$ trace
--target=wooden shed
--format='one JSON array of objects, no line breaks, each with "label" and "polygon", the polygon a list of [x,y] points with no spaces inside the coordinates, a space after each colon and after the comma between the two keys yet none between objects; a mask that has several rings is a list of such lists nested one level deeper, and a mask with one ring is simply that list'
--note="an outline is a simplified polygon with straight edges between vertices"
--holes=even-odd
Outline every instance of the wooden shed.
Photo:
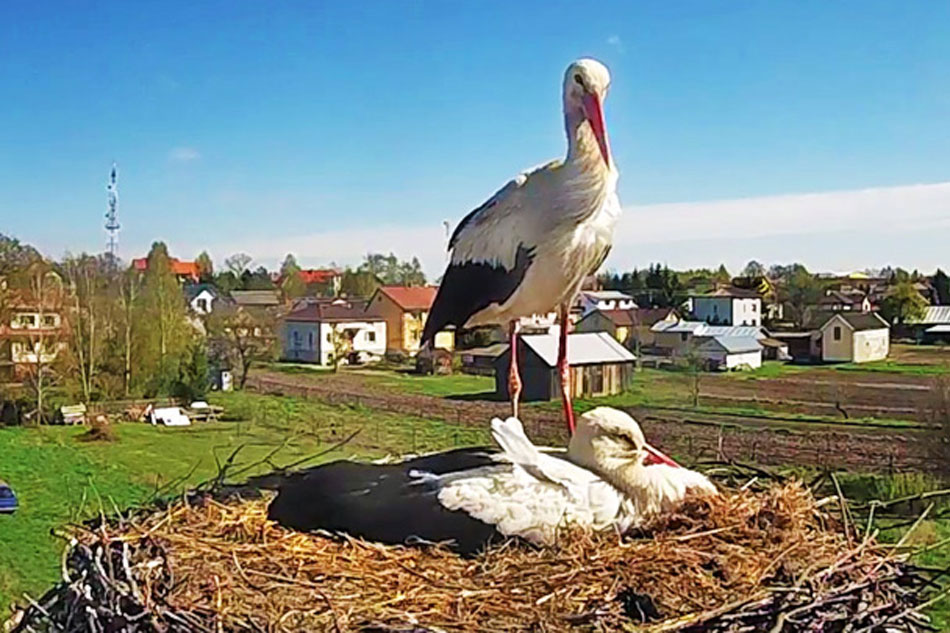
[{"label": "wooden shed", "polygon": [[[635,356],[608,333],[604,332],[570,334],[568,338],[568,361],[571,367],[573,398],[610,395],[620,393],[628,387],[633,377]],[[519,336],[519,362],[523,388],[521,399],[525,401],[551,400],[560,396],[560,381],[556,367],[558,344],[558,336],[556,328],[551,334]],[[508,399],[508,371],[511,356],[509,348],[495,360],[496,392],[500,398]]]}]

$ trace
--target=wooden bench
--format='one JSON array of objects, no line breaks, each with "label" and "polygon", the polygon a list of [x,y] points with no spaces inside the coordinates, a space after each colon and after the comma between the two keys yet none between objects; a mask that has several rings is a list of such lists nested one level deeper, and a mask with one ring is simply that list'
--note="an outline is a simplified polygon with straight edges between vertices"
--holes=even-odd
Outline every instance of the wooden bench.
[{"label": "wooden bench", "polygon": [[85,404],[80,403],[76,405],[65,405],[60,408],[60,415],[64,424],[72,425],[79,424],[85,424],[85,418],[87,410]]}]

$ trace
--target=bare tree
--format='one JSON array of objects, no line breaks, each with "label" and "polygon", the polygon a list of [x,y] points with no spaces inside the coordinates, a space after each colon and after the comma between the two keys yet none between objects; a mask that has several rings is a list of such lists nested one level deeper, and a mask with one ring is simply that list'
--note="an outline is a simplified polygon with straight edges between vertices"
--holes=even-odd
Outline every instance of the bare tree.
[{"label": "bare tree", "polygon": [[63,266],[71,291],[69,301],[71,308],[69,322],[70,327],[69,348],[84,402],[90,401],[98,371],[107,327],[106,321],[111,297],[105,297],[108,281],[99,261],[94,257],[84,254],[77,257],[67,257]]},{"label": "bare tree", "polygon": [[54,364],[60,356],[64,297],[65,293],[62,280],[50,263],[44,260],[37,260],[26,270],[29,292],[30,315],[28,321],[20,324],[27,332],[27,348],[19,350],[25,368],[25,384],[30,391],[36,406],[36,420],[41,423],[45,420],[46,397],[56,378]]},{"label": "bare tree", "polygon": [[135,326],[135,311],[141,293],[142,283],[142,276],[135,269],[130,269],[119,278],[120,287],[118,296],[118,300],[121,317],[123,364],[123,382],[124,394],[127,398],[131,394],[133,346],[133,337]]},{"label": "bare tree", "polygon": [[243,308],[238,307],[230,309],[222,308],[215,311],[208,322],[212,353],[220,360],[239,369],[238,386],[243,389],[252,366],[257,363],[273,360],[276,356],[276,337],[273,325],[273,319],[270,314],[254,314]]}]

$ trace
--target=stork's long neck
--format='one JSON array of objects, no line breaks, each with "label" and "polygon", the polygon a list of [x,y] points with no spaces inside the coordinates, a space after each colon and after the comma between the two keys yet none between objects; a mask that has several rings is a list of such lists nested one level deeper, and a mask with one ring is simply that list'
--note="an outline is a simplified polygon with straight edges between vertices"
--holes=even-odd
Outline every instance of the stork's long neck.
[{"label": "stork's long neck", "polygon": [[609,141],[608,145],[608,151],[611,167],[606,164],[602,156],[597,142],[589,123],[579,111],[567,108],[565,114],[565,121],[568,143],[568,149],[566,163],[601,180],[606,181],[612,172],[613,158],[609,151]]}]

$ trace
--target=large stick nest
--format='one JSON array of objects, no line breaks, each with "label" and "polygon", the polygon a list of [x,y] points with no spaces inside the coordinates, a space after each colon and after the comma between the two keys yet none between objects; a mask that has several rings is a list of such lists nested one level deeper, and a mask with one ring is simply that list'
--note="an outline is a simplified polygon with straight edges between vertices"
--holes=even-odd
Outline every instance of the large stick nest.
[{"label": "large stick nest", "polygon": [[593,534],[564,530],[556,547],[537,548],[513,541],[466,560],[440,547],[390,547],[353,539],[285,530],[266,518],[267,500],[192,496],[152,512],[75,529],[63,563],[63,581],[22,613],[16,631],[90,631],[173,632],[370,630],[434,631],[582,630],[703,631],[913,631],[930,629],[919,609],[941,590],[920,571],[909,566],[895,547],[881,545],[824,512],[806,488],[796,483],[774,484],[763,492],[742,491],[689,501],[678,511],[635,535]]}]

